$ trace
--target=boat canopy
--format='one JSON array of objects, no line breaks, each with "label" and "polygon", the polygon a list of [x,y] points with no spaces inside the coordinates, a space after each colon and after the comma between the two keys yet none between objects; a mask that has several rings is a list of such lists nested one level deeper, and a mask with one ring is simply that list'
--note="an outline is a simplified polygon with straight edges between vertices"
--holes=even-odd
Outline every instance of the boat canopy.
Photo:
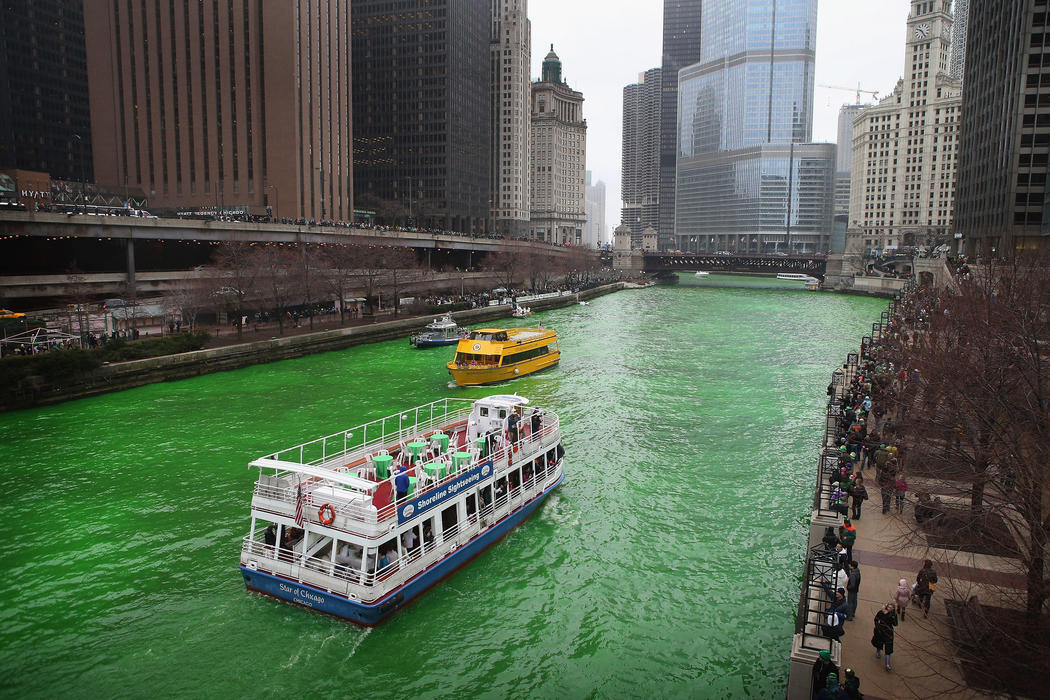
[{"label": "boat canopy", "polygon": [[365,494],[373,493],[378,484],[344,472],[338,472],[327,468],[307,465],[295,462],[265,458],[260,458],[251,462],[248,466],[263,469],[269,468],[277,470],[283,470],[318,478],[343,485]]}]

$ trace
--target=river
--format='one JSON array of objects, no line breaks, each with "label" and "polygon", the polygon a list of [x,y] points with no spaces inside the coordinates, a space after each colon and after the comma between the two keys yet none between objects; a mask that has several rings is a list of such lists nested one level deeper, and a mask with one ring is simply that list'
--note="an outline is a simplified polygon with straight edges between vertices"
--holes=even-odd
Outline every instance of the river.
[{"label": "river", "polygon": [[[0,665],[8,697],[140,697],[156,695],[246,697],[570,698],[784,696],[828,376],[885,310],[885,300],[781,289],[771,280],[688,275],[679,286],[624,291],[513,323],[541,323],[558,331],[563,355],[559,367],[495,388],[450,388],[444,365],[453,349],[413,350],[404,339],[0,415],[0,513],[6,538],[0,546]],[[533,517],[498,544],[378,628],[367,630],[245,591],[237,565],[241,538],[247,533],[255,457],[444,396],[474,397],[513,390],[561,415],[566,452],[565,481]]]}]

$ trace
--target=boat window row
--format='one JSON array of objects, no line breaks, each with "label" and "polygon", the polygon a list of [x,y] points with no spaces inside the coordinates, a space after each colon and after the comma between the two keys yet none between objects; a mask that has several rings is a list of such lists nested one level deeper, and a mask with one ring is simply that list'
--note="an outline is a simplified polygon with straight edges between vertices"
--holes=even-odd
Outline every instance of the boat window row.
[{"label": "boat window row", "polygon": [[550,346],[544,346],[508,355],[504,358],[503,364],[506,365],[524,361],[546,355],[551,351]]},{"label": "boat window row", "polygon": [[493,341],[500,342],[504,342],[508,340],[508,335],[506,331],[487,332],[473,331],[468,335],[471,340]]}]

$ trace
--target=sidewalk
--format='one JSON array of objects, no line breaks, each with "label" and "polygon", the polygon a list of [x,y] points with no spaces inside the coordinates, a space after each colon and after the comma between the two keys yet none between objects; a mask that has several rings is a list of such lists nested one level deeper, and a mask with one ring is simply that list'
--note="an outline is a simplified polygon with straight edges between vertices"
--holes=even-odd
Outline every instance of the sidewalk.
[{"label": "sidewalk", "polygon": [[[1006,560],[997,557],[922,546],[912,543],[913,501],[906,504],[903,514],[898,514],[893,506],[885,516],[881,511],[881,498],[872,467],[863,472],[869,487],[870,498],[864,504],[860,518],[853,521],[858,534],[854,552],[862,577],[855,620],[845,623],[846,634],[842,637],[841,668],[852,668],[861,680],[861,692],[868,698],[928,698],[949,693],[958,698],[983,697],[988,695],[967,689],[961,670],[947,641],[950,635],[944,601],[953,586],[957,598],[982,590],[983,584],[1024,586],[1024,578],[1008,571]],[[883,659],[876,659],[871,642],[874,616],[882,606],[892,601],[900,579],[905,579],[910,587],[927,557],[932,560],[940,576],[937,593],[933,597],[929,618],[923,619],[921,608],[913,604],[908,606],[905,618],[895,630],[894,653],[891,658],[892,671],[886,671]]]}]

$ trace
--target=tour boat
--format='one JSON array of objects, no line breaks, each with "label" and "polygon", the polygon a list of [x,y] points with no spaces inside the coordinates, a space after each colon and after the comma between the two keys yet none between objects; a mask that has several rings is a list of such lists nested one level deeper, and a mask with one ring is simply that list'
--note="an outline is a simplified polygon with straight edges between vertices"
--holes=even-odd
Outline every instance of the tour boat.
[{"label": "tour boat", "polygon": [[366,626],[376,625],[486,549],[527,518],[562,481],[562,450],[558,415],[515,395],[494,395],[479,400],[443,399],[256,459],[249,465],[260,470],[252,497],[250,530],[241,543],[240,570],[248,589]]},{"label": "tour boat", "polygon": [[512,312],[512,316],[516,318],[523,318],[528,316],[532,314],[530,307],[515,306]]},{"label": "tour boat", "polygon": [[469,330],[459,327],[449,313],[440,318],[436,319],[424,327],[423,331],[410,337],[410,343],[417,348],[444,346],[457,344],[461,338],[468,334]]},{"label": "tour boat", "polygon": [[554,330],[539,328],[488,328],[473,331],[458,344],[455,358],[445,366],[459,386],[474,386],[509,380],[553,366],[560,361],[557,334]]},{"label": "tour boat", "polygon": [[695,272],[695,276],[700,277],[705,277],[709,275],[710,273],[706,271],[699,270]]}]

